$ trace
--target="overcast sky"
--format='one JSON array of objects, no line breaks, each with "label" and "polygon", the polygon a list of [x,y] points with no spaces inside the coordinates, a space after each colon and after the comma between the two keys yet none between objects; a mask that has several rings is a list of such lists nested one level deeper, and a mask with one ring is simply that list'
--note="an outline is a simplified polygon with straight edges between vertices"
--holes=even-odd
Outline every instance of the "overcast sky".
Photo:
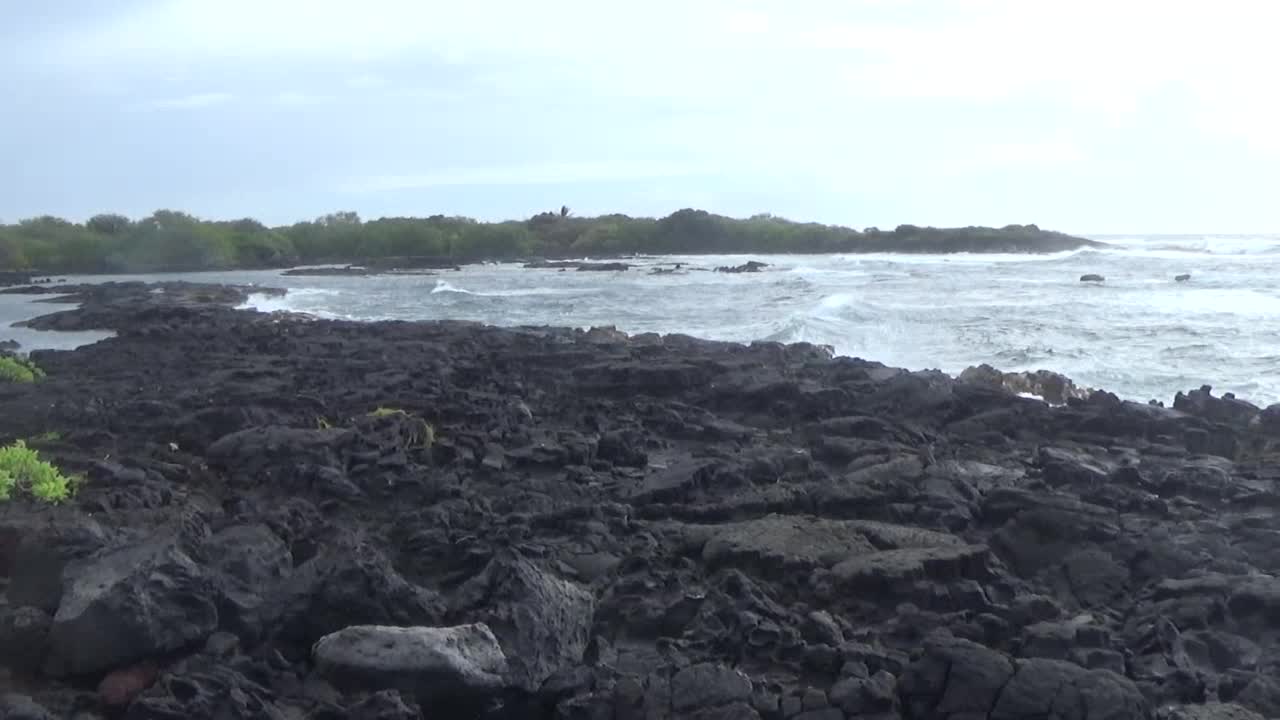
[{"label": "overcast sky", "polygon": [[1280,4],[1271,0],[652,0],[625,3],[608,0],[0,0],[0,220],[50,213],[80,219],[104,209],[139,216],[163,207],[210,217],[252,216],[277,224],[348,208],[367,216],[447,213],[494,219],[521,217],[566,204],[580,215],[613,212],[658,216],[688,205],[739,216],[760,212],[857,226],[1028,223],[1079,232],[1280,232],[1280,42]]}]

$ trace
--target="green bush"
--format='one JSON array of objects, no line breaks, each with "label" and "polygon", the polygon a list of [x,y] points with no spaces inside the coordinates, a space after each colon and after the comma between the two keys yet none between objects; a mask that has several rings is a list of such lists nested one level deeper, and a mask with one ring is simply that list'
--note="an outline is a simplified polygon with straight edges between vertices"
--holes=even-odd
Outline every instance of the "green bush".
[{"label": "green bush", "polygon": [[51,503],[58,503],[70,498],[74,490],[75,480],[64,475],[55,467],[49,463],[40,459],[37,451],[27,447],[24,441],[18,440],[13,444],[0,449],[0,499],[9,499],[14,489],[23,489],[39,500]]},{"label": "green bush", "polygon": [[9,356],[2,356],[0,360],[0,381],[19,383],[33,383],[45,377],[45,373],[31,361]]}]

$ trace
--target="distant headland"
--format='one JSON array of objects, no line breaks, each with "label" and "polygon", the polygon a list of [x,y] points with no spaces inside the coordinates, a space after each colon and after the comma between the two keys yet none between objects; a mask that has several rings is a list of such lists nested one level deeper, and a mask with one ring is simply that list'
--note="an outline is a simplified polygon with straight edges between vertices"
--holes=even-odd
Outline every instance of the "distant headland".
[{"label": "distant headland", "polygon": [[702,210],[682,209],[660,219],[616,214],[580,218],[564,207],[523,220],[486,222],[458,216],[386,217],[366,222],[353,212],[341,212],[286,226],[270,227],[254,219],[205,220],[179,211],[161,210],[137,221],[118,214],[99,214],[80,224],[48,215],[0,226],[0,272],[29,270],[52,274],[264,269],[331,263],[364,264],[381,267],[401,262],[418,267],[487,261],[577,257],[620,257],[639,254],[914,253],[1048,253],[1104,244],[1027,224],[992,227],[935,228],[901,225],[892,230],[864,229],[800,222],[765,214],[743,219],[717,215]]}]

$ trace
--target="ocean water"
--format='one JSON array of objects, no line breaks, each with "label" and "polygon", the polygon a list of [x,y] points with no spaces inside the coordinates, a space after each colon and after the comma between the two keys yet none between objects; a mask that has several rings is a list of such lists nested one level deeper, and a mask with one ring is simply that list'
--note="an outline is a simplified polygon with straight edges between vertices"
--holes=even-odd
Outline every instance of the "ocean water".
[{"label": "ocean water", "polygon": [[[498,325],[614,326],[626,332],[684,333],[709,339],[803,341],[829,345],[838,353],[914,369],[938,369],[952,373],[986,362],[1004,370],[1054,369],[1087,386],[1108,389],[1128,399],[1169,401],[1176,392],[1207,384],[1263,405],[1280,400],[1280,236],[1097,237],[1113,247],[1040,255],[814,255],[656,257],[637,259],[631,272],[609,273],[522,269],[518,264],[489,264],[429,275],[351,277],[288,277],[269,271],[68,279],[176,279],[259,284],[290,289],[284,298],[254,296],[249,305],[261,310],[289,310],[342,319],[467,319]],[[31,316],[34,306],[0,296],[0,339],[15,337],[27,347],[68,347],[97,337],[40,339],[5,328],[6,319]],[[702,270],[754,259],[771,263],[762,273],[731,275]],[[688,273],[650,276],[649,268],[683,262]],[[1105,285],[1079,283],[1086,272],[1105,275]],[[1173,281],[1181,273],[1193,274],[1187,284]]]}]

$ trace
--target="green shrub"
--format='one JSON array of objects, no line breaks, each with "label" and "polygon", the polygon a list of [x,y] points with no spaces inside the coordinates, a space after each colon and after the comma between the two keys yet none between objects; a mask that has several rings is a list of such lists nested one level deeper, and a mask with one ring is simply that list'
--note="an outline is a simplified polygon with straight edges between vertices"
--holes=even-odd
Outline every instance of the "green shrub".
[{"label": "green shrub", "polygon": [[30,442],[37,444],[42,444],[55,443],[62,440],[62,434],[58,431],[48,431],[32,437],[31,436]]},{"label": "green shrub", "polygon": [[50,503],[58,503],[70,498],[74,490],[74,480],[64,475],[55,467],[49,463],[40,459],[37,451],[28,448],[23,440],[17,440],[14,444],[0,449],[0,499],[8,499],[15,488],[25,490],[38,499]]},{"label": "green shrub", "polygon": [[45,373],[31,361],[9,356],[0,357],[0,382],[33,383],[45,377]]},{"label": "green shrub", "polygon": [[397,415],[409,415],[404,410],[396,408],[384,407],[378,407],[378,408],[368,413],[369,416],[377,418],[382,418]]}]

